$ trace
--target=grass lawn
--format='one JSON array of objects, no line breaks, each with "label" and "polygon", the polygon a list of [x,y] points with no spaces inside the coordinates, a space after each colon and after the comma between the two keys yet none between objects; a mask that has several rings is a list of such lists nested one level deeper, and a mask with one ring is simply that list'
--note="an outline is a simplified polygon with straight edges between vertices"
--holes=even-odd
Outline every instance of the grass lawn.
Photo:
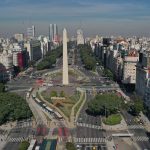
[{"label": "grass lawn", "polygon": [[114,114],[107,117],[107,118],[102,121],[107,125],[115,125],[120,124],[120,123],[122,119],[120,114]]}]

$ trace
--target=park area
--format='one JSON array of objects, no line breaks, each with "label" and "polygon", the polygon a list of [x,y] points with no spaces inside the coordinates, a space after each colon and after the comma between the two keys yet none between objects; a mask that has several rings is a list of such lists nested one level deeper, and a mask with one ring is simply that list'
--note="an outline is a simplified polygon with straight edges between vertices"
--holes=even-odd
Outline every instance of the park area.
[{"label": "park area", "polygon": [[124,104],[122,97],[119,96],[115,93],[104,93],[102,94],[97,94],[93,100],[88,103],[88,112],[91,114],[96,116],[99,115],[103,116],[103,122],[108,125],[113,125],[120,124],[122,119],[120,113],[119,113],[122,107],[123,107],[123,102]]},{"label": "park area", "polygon": [[54,86],[56,87],[51,87],[51,88],[46,90],[41,93],[42,97],[47,101],[62,111],[66,117],[70,118],[71,111],[73,106],[76,104],[80,97],[80,92],[76,91],[77,90],[73,87],[66,87]]},{"label": "park area", "polygon": [[107,125],[115,125],[120,124],[122,119],[120,114],[113,114],[107,117],[108,118],[103,119],[103,122]]}]

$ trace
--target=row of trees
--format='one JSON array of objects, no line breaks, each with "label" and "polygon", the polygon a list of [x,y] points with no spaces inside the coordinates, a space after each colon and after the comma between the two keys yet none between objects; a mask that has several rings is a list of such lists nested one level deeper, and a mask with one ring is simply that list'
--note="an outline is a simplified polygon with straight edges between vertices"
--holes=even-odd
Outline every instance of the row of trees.
[{"label": "row of trees", "polygon": [[82,62],[84,63],[86,69],[90,70],[94,70],[96,67],[96,60],[93,53],[90,45],[84,44],[86,45],[79,45],[77,48],[79,49]]},{"label": "row of trees", "polygon": [[113,74],[110,70],[105,68],[103,71],[104,76],[110,78],[112,81],[114,79],[114,75]]},{"label": "row of trees", "polygon": [[14,93],[4,92],[4,85],[0,84],[0,124],[6,123],[8,121],[12,121],[24,119],[32,117],[32,113],[27,103],[23,98],[18,95]]},{"label": "row of trees", "polygon": [[62,56],[62,46],[58,47],[55,49],[47,53],[46,57],[37,65],[37,70],[40,70],[52,68],[55,63],[56,63],[56,59]]},{"label": "row of trees", "polygon": [[139,97],[135,95],[130,98],[132,98],[132,102],[129,103],[128,112],[132,114],[133,115],[138,116],[141,111],[144,111],[144,104],[143,100]]},{"label": "row of trees", "polygon": [[141,99],[137,96],[136,95],[132,97],[132,101],[127,103],[128,104],[124,103],[124,102],[122,98],[117,96],[116,94],[109,93],[107,94],[100,94],[96,95],[94,99],[88,103],[88,109],[87,111],[92,114],[97,115],[106,115],[106,117],[112,114],[114,114],[121,110],[119,109],[124,109],[128,111],[131,114],[135,116],[138,116],[141,111],[144,111],[144,103],[142,99]]},{"label": "row of trees", "polygon": [[122,105],[122,99],[115,94],[113,93],[108,93],[106,94],[102,94],[102,95],[100,94],[96,95],[94,99],[88,103],[88,112],[95,115],[105,115],[107,116],[118,112],[118,109],[119,111]]}]

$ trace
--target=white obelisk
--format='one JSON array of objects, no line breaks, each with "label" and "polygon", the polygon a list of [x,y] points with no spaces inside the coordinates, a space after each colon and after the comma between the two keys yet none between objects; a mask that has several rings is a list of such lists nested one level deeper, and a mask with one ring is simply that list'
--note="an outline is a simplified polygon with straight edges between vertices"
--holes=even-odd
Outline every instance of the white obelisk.
[{"label": "white obelisk", "polygon": [[64,27],[63,34],[63,85],[68,85],[69,84],[68,73],[68,63],[67,48],[67,32],[65,28]]}]

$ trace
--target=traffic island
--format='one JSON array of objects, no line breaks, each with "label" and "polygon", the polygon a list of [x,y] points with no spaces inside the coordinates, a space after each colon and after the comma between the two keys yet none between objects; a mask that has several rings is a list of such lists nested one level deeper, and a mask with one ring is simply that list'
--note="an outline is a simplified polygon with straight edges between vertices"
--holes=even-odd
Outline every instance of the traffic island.
[{"label": "traffic island", "polygon": [[103,123],[107,125],[112,125],[110,126],[120,124],[122,119],[120,114],[113,114],[107,117],[108,118],[103,119]]},{"label": "traffic island", "polygon": [[127,129],[127,125],[122,115],[120,114],[114,114],[112,115],[108,116],[110,117],[104,118],[102,120],[102,128],[106,130],[121,130],[119,131],[123,130],[126,130]]}]

